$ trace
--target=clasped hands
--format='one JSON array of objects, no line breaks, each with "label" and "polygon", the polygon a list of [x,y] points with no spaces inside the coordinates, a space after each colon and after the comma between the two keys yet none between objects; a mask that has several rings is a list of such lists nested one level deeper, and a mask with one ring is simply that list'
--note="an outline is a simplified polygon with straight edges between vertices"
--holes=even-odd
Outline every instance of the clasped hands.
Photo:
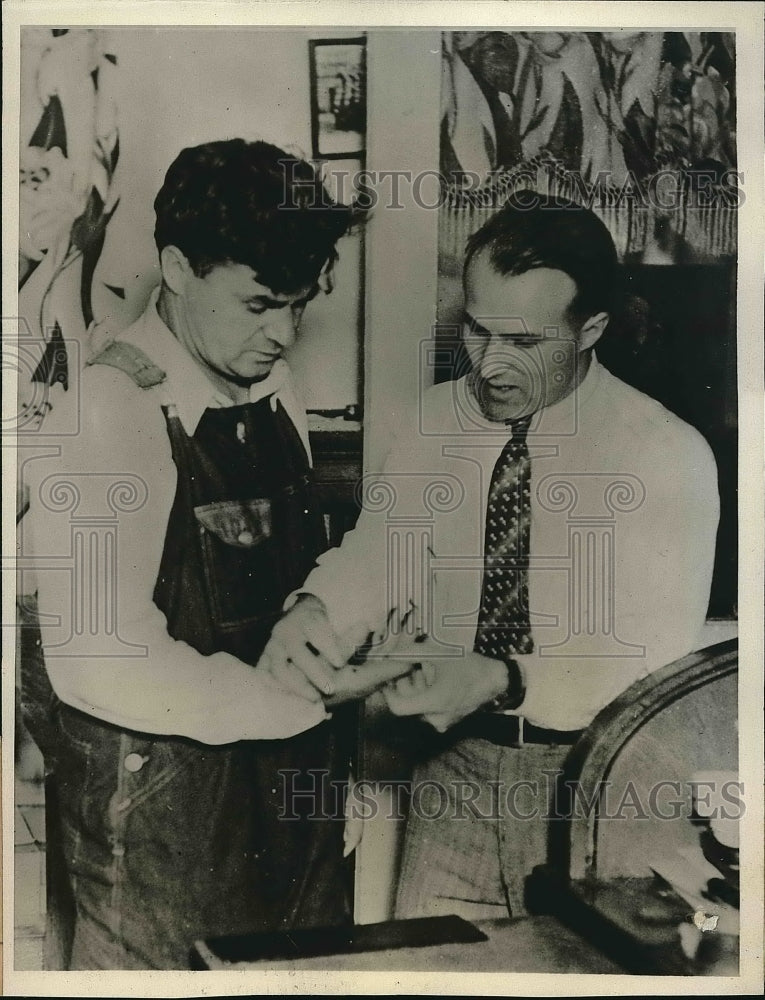
[{"label": "clasped hands", "polygon": [[391,651],[359,665],[347,663],[368,637],[367,633],[338,636],[332,627],[322,601],[312,595],[302,596],[276,625],[257,667],[293,693],[315,702],[322,700],[329,709],[351,700],[364,698],[381,688],[390,711],[397,715],[419,715],[439,732],[443,732],[505,690],[508,680],[506,664],[471,651],[459,657],[445,657],[442,647],[426,637],[404,638],[387,648]]}]

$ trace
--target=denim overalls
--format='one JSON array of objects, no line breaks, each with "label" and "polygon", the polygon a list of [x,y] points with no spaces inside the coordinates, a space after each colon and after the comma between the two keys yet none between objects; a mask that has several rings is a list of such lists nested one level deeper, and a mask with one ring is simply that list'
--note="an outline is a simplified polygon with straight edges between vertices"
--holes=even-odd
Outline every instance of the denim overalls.
[{"label": "denim overalls", "polygon": [[[350,868],[342,857],[342,786],[348,774],[350,744],[337,718],[286,740],[245,741],[218,747],[181,738],[153,736],[111,727],[59,702],[55,706],[56,743],[53,766],[63,852],[77,907],[70,969],[188,968],[188,950],[196,938],[252,931],[340,923],[350,919]],[[301,439],[281,405],[261,402],[205,411],[193,436],[187,435],[172,405],[162,406],[179,478],[153,598],[167,619],[169,634],[205,654],[223,650],[255,665],[287,594],[301,584],[325,544],[322,516],[313,505],[310,467]],[[121,367],[146,388],[164,376],[151,380],[151,362],[125,343],[109,347],[93,361]],[[285,786],[318,789],[317,797],[296,797],[289,804],[291,818],[283,818]],[[300,772],[285,780],[279,772]]]}]

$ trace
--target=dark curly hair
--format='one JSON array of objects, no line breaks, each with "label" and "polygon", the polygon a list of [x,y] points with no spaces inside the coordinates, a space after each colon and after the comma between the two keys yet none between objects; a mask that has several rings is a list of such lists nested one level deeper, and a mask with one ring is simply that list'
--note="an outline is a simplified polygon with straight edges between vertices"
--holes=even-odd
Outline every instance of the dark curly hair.
[{"label": "dark curly hair", "polygon": [[563,271],[573,279],[577,287],[577,293],[568,310],[572,319],[581,322],[600,311],[613,312],[620,300],[620,271],[614,242],[606,226],[591,210],[558,196],[550,196],[535,192],[526,191],[514,194],[468,241],[464,266],[466,271],[474,257],[486,252],[492,266],[499,275],[514,276],[536,268],[548,268]]},{"label": "dark curly hair", "polygon": [[230,262],[244,264],[254,269],[259,282],[277,294],[292,294],[314,283],[326,262],[337,258],[335,242],[365,215],[360,207],[334,202],[313,165],[265,141],[248,142],[240,138],[211,142],[182,150],[169,169],[154,203],[156,216],[155,241],[159,251],[170,244],[183,251],[197,276],[203,276],[217,265]]}]

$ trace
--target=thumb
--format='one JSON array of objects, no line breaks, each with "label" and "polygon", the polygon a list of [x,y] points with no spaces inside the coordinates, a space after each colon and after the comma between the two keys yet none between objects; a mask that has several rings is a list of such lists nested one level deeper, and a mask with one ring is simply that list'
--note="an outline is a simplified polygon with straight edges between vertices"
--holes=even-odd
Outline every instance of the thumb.
[{"label": "thumb", "polygon": [[338,636],[339,645],[346,661],[351,658],[356,651],[367,642],[370,630],[366,622],[356,621],[345,632]]}]

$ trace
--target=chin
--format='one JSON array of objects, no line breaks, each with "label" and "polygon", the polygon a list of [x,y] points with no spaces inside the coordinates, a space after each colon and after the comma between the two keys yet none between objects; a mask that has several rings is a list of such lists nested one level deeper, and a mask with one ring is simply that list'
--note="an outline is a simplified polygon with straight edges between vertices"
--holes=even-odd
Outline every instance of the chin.
[{"label": "chin", "polygon": [[514,405],[507,403],[494,402],[488,399],[484,399],[481,403],[481,409],[485,417],[491,421],[501,423],[518,420],[528,415],[531,411],[521,403]]},{"label": "chin", "polygon": [[264,380],[270,373],[273,367],[272,365],[269,366],[253,366],[244,368],[236,373],[237,377],[244,383],[252,383]]},{"label": "chin", "polygon": [[515,411],[511,411],[506,407],[495,406],[489,404],[481,406],[481,411],[485,419],[498,423],[504,423],[508,421],[517,419],[519,415]]}]

